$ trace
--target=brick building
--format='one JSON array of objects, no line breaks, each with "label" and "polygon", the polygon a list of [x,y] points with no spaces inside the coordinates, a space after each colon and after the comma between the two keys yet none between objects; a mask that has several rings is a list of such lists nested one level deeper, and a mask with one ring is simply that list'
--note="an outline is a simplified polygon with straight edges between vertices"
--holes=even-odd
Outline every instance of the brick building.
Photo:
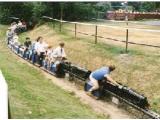
[{"label": "brick building", "polygon": [[130,12],[126,13],[123,11],[108,11],[106,14],[106,19],[113,20],[125,20],[125,17],[128,13],[128,20],[133,20],[148,19],[160,19],[160,12]]}]

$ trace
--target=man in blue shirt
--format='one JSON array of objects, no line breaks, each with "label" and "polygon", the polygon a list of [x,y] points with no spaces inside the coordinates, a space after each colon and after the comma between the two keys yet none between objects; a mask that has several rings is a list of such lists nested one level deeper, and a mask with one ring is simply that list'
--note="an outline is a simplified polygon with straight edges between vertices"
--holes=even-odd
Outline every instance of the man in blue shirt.
[{"label": "man in blue shirt", "polygon": [[90,83],[92,87],[89,89],[88,94],[91,94],[91,92],[98,89],[99,87],[98,81],[104,80],[104,79],[111,82],[112,83],[116,85],[118,85],[118,83],[113,80],[109,75],[114,69],[115,71],[115,66],[113,65],[111,65],[107,67],[103,67],[92,72],[90,75],[89,80],[90,78]]}]

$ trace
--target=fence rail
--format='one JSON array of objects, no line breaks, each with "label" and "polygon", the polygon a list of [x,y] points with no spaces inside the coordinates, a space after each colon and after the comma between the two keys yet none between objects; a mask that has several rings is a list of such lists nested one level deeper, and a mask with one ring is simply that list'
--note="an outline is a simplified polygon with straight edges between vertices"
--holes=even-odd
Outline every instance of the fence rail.
[{"label": "fence rail", "polygon": [[0,69],[0,120],[5,120],[9,118],[10,118],[8,114],[9,114],[8,110],[9,111],[8,107],[9,108],[8,104],[9,106],[8,101],[8,87],[4,77],[3,76],[2,72],[1,71]]},{"label": "fence rail", "polygon": [[[61,32],[63,24],[63,23],[67,23],[74,24],[74,30],[69,29],[65,29],[70,31],[73,32],[74,32],[75,36],[76,39],[77,37],[77,33],[89,36],[93,36],[95,40],[95,45],[98,41],[98,38],[102,38],[108,40],[120,42],[125,43],[126,47],[125,48],[126,53],[128,50],[129,44],[144,46],[158,48],[160,48],[160,46],[159,45],[155,45],[151,44],[140,43],[129,41],[129,31],[140,31],[147,32],[160,33],[160,30],[143,29],[134,28],[126,27],[111,26],[107,25],[105,25],[91,24],[87,23],[75,22],[60,20],[56,19],[53,19],[53,18],[46,16],[41,17],[44,19],[48,19],[54,21],[59,22],[60,26],[59,24],[60,29],[59,27],[60,32]],[[117,38],[106,37],[98,35],[98,27],[114,28],[115,29],[125,30],[126,31],[125,36],[124,35],[125,40],[115,39]],[[76,30],[78,29],[77,26],[78,25],[93,26],[95,27],[95,32],[92,34],[87,33]],[[55,27],[55,23],[54,23],[54,27]]]}]

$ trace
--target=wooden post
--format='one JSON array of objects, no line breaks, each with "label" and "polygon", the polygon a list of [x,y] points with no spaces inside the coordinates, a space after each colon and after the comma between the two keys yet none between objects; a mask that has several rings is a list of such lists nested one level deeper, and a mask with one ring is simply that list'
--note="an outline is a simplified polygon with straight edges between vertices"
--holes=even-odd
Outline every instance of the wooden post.
[{"label": "wooden post", "polygon": [[63,3],[60,4],[61,8],[60,6],[61,13],[60,18],[61,16],[60,21],[61,19],[60,24],[60,33],[62,30],[62,26],[63,14]]},{"label": "wooden post", "polygon": [[55,28],[55,21],[53,19],[53,28]]},{"label": "wooden post", "polygon": [[[54,12],[53,14],[54,10],[53,7],[54,9],[54,7],[52,2],[51,5],[51,15],[53,19],[54,17]],[[51,21],[52,25],[52,28],[54,28],[54,20]]]},{"label": "wooden post", "polygon": [[128,50],[128,29],[126,29],[126,49],[125,51],[127,54]]},{"label": "wooden post", "polygon": [[97,10],[96,15],[96,20],[98,21],[99,16],[99,12]]},{"label": "wooden post", "polygon": [[75,23],[75,38],[77,38],[77,23]]},{"label": "wooden post", "polygon": [[60,21],[60,33],[62,30],[62,21]]},{"label": "wooden post", "polygon": [[97,24],[95,27],[95,44],[97,44]]},{"label": "wooden post", "polygon": [[47,20],[48,27],[50,25],[50,21]]}]

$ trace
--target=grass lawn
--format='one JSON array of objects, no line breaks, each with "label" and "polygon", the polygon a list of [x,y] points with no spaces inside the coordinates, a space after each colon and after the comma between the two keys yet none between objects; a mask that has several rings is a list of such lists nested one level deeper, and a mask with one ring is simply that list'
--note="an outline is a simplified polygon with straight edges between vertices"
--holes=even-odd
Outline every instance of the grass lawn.
[{"label": "grass lawn", "polygon": [[29,66],[25,63],[16,57],[6,46],[2,40],[4,40],[5,33],[6,27],[1,25],[0,28],[0,39],[1,37],[0,44],[0,68],[2,71],[8,83],[9,89],[9,96],[10,100],[11,114],[12,118],[16,119],[17,118],[71,118],[104,118],[104,116],[98,115],[91,110],[91,108],[81,103],[78,98],[77,98],[69,93],[54,85],[51,80],[47,79],[41,72],[41,71],[35,69]]}]

